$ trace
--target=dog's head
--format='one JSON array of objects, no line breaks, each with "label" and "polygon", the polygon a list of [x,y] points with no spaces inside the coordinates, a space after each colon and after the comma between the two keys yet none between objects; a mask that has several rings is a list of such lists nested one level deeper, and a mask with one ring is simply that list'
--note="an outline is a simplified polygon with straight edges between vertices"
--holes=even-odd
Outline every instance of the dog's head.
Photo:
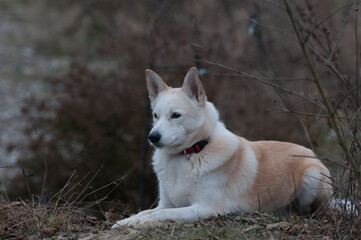
[{"label": "dog's head", "polygon": [[189,147],[197,136],[206,135],[204,128],[205,123],[207,119],[207,114],[206,107],[208,103],[206,95],[196,69],[193,67],[188,72],[185,77],[182,88],[170,88],[157,74],[150,70],[146,70],[146,80],[153,113],[153,119],[154,125],[150,133],[149,138],[152,145],[159,148],[166,148],[172,151],[177,151],[185,147]]}]

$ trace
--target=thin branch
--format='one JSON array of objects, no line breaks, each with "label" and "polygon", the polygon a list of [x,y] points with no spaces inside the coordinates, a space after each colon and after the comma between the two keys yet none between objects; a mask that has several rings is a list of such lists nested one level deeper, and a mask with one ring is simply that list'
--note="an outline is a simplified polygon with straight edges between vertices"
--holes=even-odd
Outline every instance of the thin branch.
[{"label": "thin branch", "polygon": [[[356,3],[354,3],[351,7],[346,17],[343,21],[341,28],[339,31],[336,39],[332,46],[330,55],[327,59],[325,58],[320,54],[316,54],[323,62],[324,60],[325,65],[331,69],[331,70],[346,87],[347,89],[348,87],[348,86],[345,80],[341,75],[334,65],[331,62],[339,42],[340,41],[342,37],[347,24],[349,21],[352,15],[353,10],[356,5]],[[313,53],[317,53],[314,48],[309,45],[308,43],[308,47]],[[320,75],[324,75],[323,74],[326,68],[322,70]]]},{"label": "thin branch", "polygon": [[359,107],[352,118],[348,120],[351,120],[351,123],[348,125],[350,125],[348,131],[349,132],[352,134],[353,134],[351,130],[352,130],[351,127],[352,129],[352,124],[353,122],[357,122],[358,121],[356,117],[358,116],[361,110],[361,107]]},{"label": "thin branch", "polygon": [[264,2],[265,2],[280,9],[284,11],[286,11],[286,9],[281,5],[270,0],[264,0]]},{"label": "thin branch", "polygon": [[312,77],[323,102],[327,110],[329,116],[328,120],[329,119],[335,131],[339,144],[343,151],[346,156],[347,161],[351,164],[353,172],[355,175],[360,186],[361,186],[361,173],[355,160],[348,150],[343,136],[336,121],[336,113],[333,112],[328,102],[321,83],[318,77],[312,64],[308,54],[307,54],[305,45],[302,40],[299,32],[293,15],[290,7],[287,0],[283,0],[286,7],[286,10],[294,30],[298,40],[299,45],[301,48],[309,69],[311,73]]},{"label": "thin branch", "polygon": [[337,46],[343,35],[343,33],[348,22],[352,15],[352,11],[356,5],[356,3],[354,3],[351,8],[346,17],[343,21],[343,24],[339,33],[336,40],[335,41],[333,45],[331,53],[328,59],[328,61],[331,61],[335,52]]},{"label": "thin branch", "polygon": [[[295,41],[297,41],[297,38],[293,35],[292,34],[287,32],[288,31],[284,31],[284,30],[271,25],[263,24],[259,22],[257,24],[261,27],[272,30],[276,32],[280,33],[291,39]],[[248,18],[246,19],[250,20],[252,19]]]},{"label": "thin branch", "polygon": [[[339,31],[336,39],[332,46],[330,55],[327,59],[324,57],[319,53],[309,44],[307,44],[307,47],[322,60],[325,64],[337,77],[344,85],[348,89],[348,85],[346,81],[341,75],[332,62],[331,62],[339,42],[341,39],[343,35],[346,26],[350,19],[352,15],[353,10],[356,5],[356,3],[354,3],[351,7],[347,15],[343,21],[341,28]],[[325,68],[321,70],[320,76],[322,76],[326,68]],[[351,5],[346,5],[342,8],[346,7]]]},{"label": "thin branch", "polygon": [[[303,112],[296,111],[284,108],[269,108],[268,111],[277,111],[277,109],[279,113],[288,113],[305,116],[310,117],[319,118],[323,118],[327,119],[330,117],[327,115],[315,114],[311,113]],[[344,120],[348,120],[352,121],[357,122],[361,121],[361,119],[357,118],[353,118],[342,116],[335,116],[336,119]]]},{"label": "thin branch", "polygon": [[234,68],[222,64],[216,63],[206,60],[198,60],[200,61],[207,64],[229,70],[237,73],[240,77],[247,78],[251,78],[258,81],[270,86],[277,88],[291,95],[296,96],[303,99],[320,108],[327,112],[327,110],[323,105],[316,101],[312,99],[298,93],[286,88],[279,85],[266,80],[265,81],[263,77],[258,77],[250,75],[244,72]]},{"label": "thin branch", "polygon": [[[307,44],[308,49],[311,50],[312,53],[316,55],[319,59],[323,61],[323,62],[336,76],[346,87],[347,85],[347,84],[343,77],[342,77],[340,73],[332,63],[329,57],[327,60],[322,54],[315,50],[311,45]],[[323,72],[323,70],[321,73],[322,76]]]},{"label": "thin branch", "polygon": [[358,8],[355,9],[356,14],[355,19],[355,35],[356,53],[356,84],[357,92],[356,99],[357,107],[359,107],[359,92],[358,88],[359,84],[359,57],[358,40],[358,33],[357,29],[358,25]]},{"label": "thin branch", "polygon": [[342,6],[334,11],[329,15],[322,20],[318,23],[310,30],[303,43],[304,43],[304,44],[308,42],[308,40],[314,31],[318,28],[324,23],[331,18],[336,14],[342,10],[350,6],[353,6],[353,4],[347,4],[343,6]]},{"label": "thin branch", "polygon": [[44,193],[46,186],[46,182],[48,174],[48,166],[44,151],[44,146],[42,146],[42,156],[45,168],[43,179],[43,181],[40,197],[40,202],[41,202],[45,201],[44,204],[45,202],[46,204],[46,200],[42,198],[44,198]]},{"label": "thin branch", "polygon": [[342,98],[336,103],[335,108],[336,110],[340,104],[342,104],[345,99],[360,88],[361,88],[361,86],[357,86],[359,87],[356,87],[350,90],[348,93],[344,94]]},{"label": "thin branch", "polygon": [[232,77],[232,76],[244,78],[250,79],[254,79],[258,80],[259,79],[267,81],[312,81],[308,78],[296,78],[288,77],[290,78],[284,77],[276,77],[278,78],[265,77],[257,76],[249,74],[246,75],[242,74],[237,74],[219,73],[213,73],[213,75],[219,76],[223,76]]}]

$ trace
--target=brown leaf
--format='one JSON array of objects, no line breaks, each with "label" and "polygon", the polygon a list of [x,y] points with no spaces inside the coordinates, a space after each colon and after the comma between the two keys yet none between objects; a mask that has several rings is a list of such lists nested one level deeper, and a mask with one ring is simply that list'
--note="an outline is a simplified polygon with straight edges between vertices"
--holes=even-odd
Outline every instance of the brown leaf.
[{"label": "brown leaf", "polygon": [[289,228],[287,232],[291,235],[296,235],[300,232],[301,228],[299,225],[295,225],[293,226],[290,228]]},{"label": "brown leaf", "polygon": [[284,222],[280,222],[278,223],[274,223],[265,225],[267,226],[265,227],[269,230],[276,228],[279,228],[283,230],[287,230],[291,225],[290,223]]},{"label": "brown leaf", "polygon": [[252,225],[246,228],[241,230],[241,233],[245,233],[256,229],[261,229],[262,227],[262,226],[255,224],[256,225]]},{"label": "brown leaf", "polygon": [[58,233],[59,229],[54,227],[47,227],[49,228],[44,228],[40,231],[43,233],[49,235],[54,235],[57,231]]}]

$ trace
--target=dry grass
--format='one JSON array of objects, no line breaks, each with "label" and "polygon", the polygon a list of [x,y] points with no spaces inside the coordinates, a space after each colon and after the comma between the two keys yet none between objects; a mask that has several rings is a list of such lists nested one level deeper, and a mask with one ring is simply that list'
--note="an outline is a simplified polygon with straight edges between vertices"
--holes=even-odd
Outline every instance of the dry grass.
[{"label": "dry grass", "polygon": [[[30,193],[31,200],[20,200],[11,202],[7,201],[0,202],[0,235],[1,239],[34,239],[60,237],[67,239],[77,239],[81,236],[99,232],[110,228],[112,222],[121,217],[120,215],[112,213],[112,209],[103,210],[102,205],[110,202],[105,202],[109,194],[117,188],[127,175],[96,189],[92,188],[92,183],[101,169],[93,175],[88,174],[78,179],[74,172],[62,189],[58,192],[52,195],[43,190],[39,196]],[[96,197],[100,190],[106,190],[107,194],[101,197]],[[109,205],[115,206],[119,204],[113,202]],[[91,195],[94,200],[89,200]],[[45,176],[43,182],[47,181]]]},{"label": "dry grass", "polygon": [[38,239],[62,235],[71,237],[70,236],[83,233],[96,232],[107,229],[106,221],[94,217],[86,215],[81,211],[72,211],[70,207],[56,211],[51,207],[42,204],[38,205],[23,201],[16,201],[18,202],[6,203],[0,203],[0,235],[2,239]]},{"label": "dry grass", "polygon": [[80,211],[74,211],[69,215],[68,208],[56,213],[44,205],[35,206],[25,202],[14,202],[12,203],[1,203],[0,208],[0,218],[1,222],[0,235],[3,239],[115,239],[273,239],[357,239],[361,233],[361,218],[346,215],[339,211],[330,209],[310,216],[281,216],[263,213],[236,213],[216,216],[190,223],[177,223],[171,222],[157,223],[152,226],[148,225],[138,229],[125,227],[114,230],[109,230],[112,222],[99,219],[85,214]]},{"label": "dry grass", "polygon": [[[115,239],[358,239],[361,227],[360,218],[356,219],[352,219],[338,211],[334,210],[329,210],[310,216],[290,216],[284,217],[272,214],[261,213],[236,213],[209,218],[192,223],[182,224],[172,222],[160,223],[152,227],[146,226],[140,229],[136,229],[125,227],[109,232],[105,236]],[[100,234],[91,236],[95,239],[103,239],[104,235]]]}]

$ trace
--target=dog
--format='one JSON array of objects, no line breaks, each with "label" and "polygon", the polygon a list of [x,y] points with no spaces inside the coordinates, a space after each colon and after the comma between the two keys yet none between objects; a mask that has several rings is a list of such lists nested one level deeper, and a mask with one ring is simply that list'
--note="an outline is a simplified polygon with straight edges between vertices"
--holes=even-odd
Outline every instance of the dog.
[{"label": "dog", "polygon": [[329,171],[310,149],[292,143],[273,141],[261,141],[251,142],[230,132],[219,119],[219,114],[214,105],[208,101],[196,68],[191,68],[186,75],[181,88],[170,88],[154,71],[146,70],[146,82],[152,109],[154,125],[149,135],[149,141],[155,148],[152,165],[159,181],[159,203],[156,208],[143,211],[133,216],[117,222],[113,227],[126,226],[136,227],[149,223],[166,221],[189,222],[223,213],[264,211],[271,212],[280,212],[291,208],[303,213],[314,211],[324,206],[333,194],[330,182],[330,175]]}]

